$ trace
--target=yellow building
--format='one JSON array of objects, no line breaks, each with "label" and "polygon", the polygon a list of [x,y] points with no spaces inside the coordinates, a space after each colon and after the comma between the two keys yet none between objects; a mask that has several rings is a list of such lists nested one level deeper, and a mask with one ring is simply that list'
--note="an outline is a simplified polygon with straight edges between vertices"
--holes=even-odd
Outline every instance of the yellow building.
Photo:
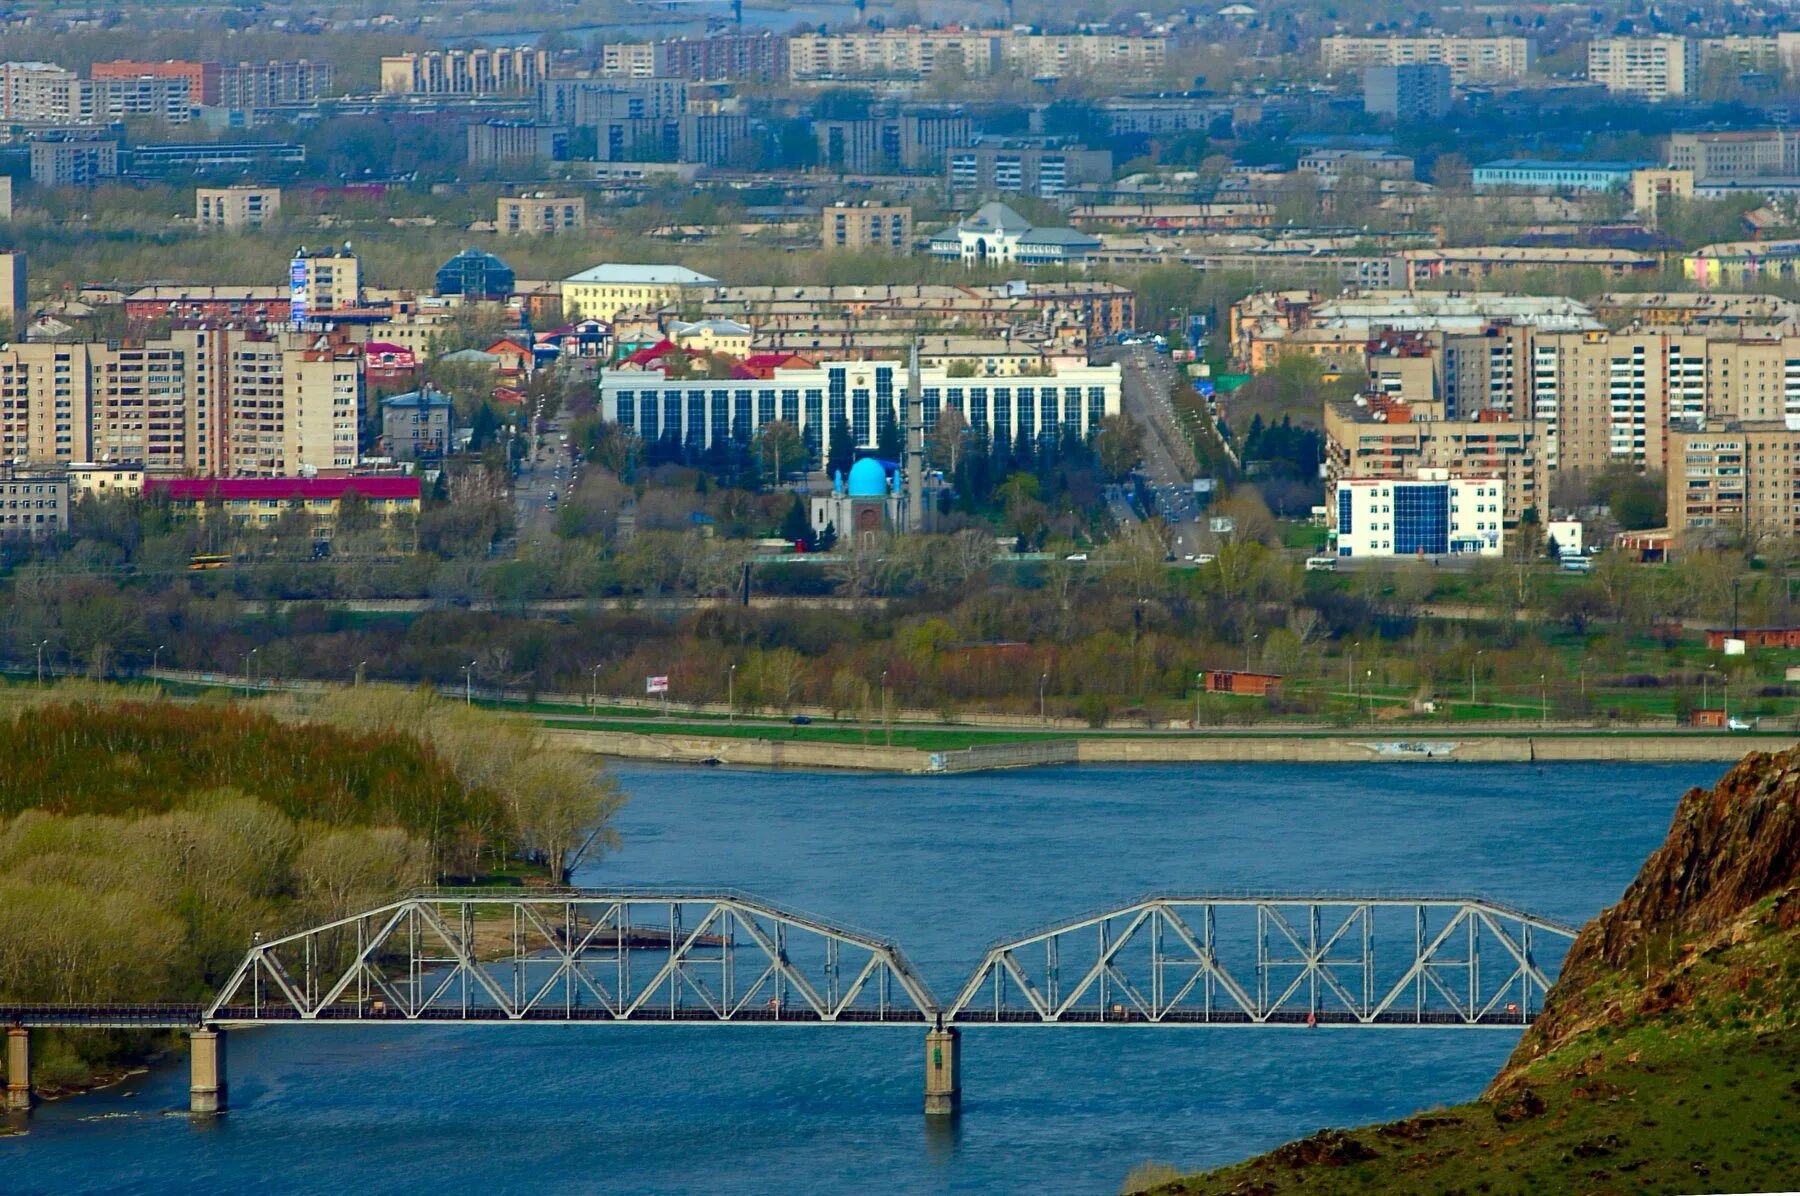
[{"label": "yellow building", "polygon": [[1652,226],[1656,224],[1660,210],[1666,203],[1691,200],[1694,193],[1694,174],[1692,170],[1676,168],[1652,168],[1633,171],[1630,180],[1632,210],[1649,221]]},{"label": "yellow building", "polygon": [[361,293],[359,261],[347,245],[342,248],[310,251],[303,247],[296,251],[291,264],[291,284],[296,323],[320,313],[353,309],[360,305]]},{"label": "yellow building", "polygon": [[680,266],[618,263],[599,265],[566,278],[562,284],[563,314],[569,320],[591,318],[610,321],[620,311],[653,310],[689,302],[701,302],[712,297],[720,285],[717,280]]},{"label": "yellow building", "polygon": [[707,319],[695,322],[671,321],[664,330],[669,340],[685,349],[737,358],[746,357],[750,352],[753,334],[752,329],[745,325],[729,319]]}]

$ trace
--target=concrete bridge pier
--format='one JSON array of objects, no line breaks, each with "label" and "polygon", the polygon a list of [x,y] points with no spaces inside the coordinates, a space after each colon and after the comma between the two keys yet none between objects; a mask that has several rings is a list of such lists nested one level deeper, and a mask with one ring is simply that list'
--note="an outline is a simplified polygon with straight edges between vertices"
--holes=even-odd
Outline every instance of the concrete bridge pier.
[{"label": "concrete bridge pier", "polygon": [[926,1035],[925,1115],[932,1117],[954,1117],[960,1111],[960,1031],[954,1027],[945,1027],[940,1023]]},{"label": "concrete bridge pier", "polygon": [[226,1064],[226,1039],[223,1031],[208,1026],[190,1032],[190,1112],[197,1114],[215,1114],[225,1111],[227,1103]]},{"label": "concrete bridge pier", "polygon": [[30,1031],[22,1026],[12,1026],[7,1031],[6,1082],[4,1112],[28,1112],[32,1105],[32,1095],[30,1065]]}]

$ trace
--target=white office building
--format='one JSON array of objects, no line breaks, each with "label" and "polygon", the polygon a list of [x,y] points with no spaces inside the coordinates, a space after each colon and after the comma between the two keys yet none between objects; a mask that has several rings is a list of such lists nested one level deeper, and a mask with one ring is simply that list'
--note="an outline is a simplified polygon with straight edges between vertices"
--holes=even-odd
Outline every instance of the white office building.
[{"label": "white office building", "polygon": [[[748,443],[762,426],[779,419],[796,425],[816,456],[828,439],[831,427],[840,419],[848,423],[858,448],[875,449],[880,426],[888,419],[900,419],[908,368],[900,361],[827,362],[808,369],[775,368],[772,378],[715,380],[669,379],[659,372],[609,371],[601,382],[601,416],[648,441],[675,440],[697,451],[722,443]],[[1061,435],[1071,427],[1084,438],[1107,416],[1119,412],[1121,367],[1060,363],[1052,375],[985,378],[951,377],[944,368],[921,370],[922,417],[928,436],[945,408],[956,408],[972,430],[993,442]]]},{"label": "white office building", "polygon": [[1465,554],[1496,556],[1503,552],[1504,480],[1498,477],[1452,477],[1446,470],[1424,469],[1412,479],[1342,478],[1336,484],[1336,494],[1328,509],[1335,509],[1336,552],[1339,557],[1408,557]]}]

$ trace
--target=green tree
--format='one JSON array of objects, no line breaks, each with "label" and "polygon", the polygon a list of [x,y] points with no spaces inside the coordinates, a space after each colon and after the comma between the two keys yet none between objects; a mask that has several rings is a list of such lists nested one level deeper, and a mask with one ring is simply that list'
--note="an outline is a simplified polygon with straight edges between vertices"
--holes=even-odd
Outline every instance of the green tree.
[{"label": "green tree", "polygon": [[833,420],[830,426],[827,455],[827,471],[834,480],[839,474],[847,475],[856,458],[856,444],[852,430],[847,420],[841,416]]}]

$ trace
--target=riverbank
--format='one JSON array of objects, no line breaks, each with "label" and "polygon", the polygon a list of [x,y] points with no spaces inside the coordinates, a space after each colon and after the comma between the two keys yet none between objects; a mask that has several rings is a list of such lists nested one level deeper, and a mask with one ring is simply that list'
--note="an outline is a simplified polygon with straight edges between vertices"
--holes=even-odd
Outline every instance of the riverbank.
[{"label": "riverbank", "polygon": [[692,727],[673,732],[553,727],[539,733],[548,742],[613,758],[674,763],[732,765],[763,768],[837,769],[897,773],[944,773],[1053,764],[1246,763],[1538,763],[1561,762],[1670,763],[1733,763],[1751,750],[1790,746],[1794,739],[1786,735],[1612,734],[1460,735],[1455,738],[1415,740],[1327,734],[1233,734],[1129,737],[1116,735],[1060,739],[1042,738],[937,751],[914,747],[696,733]]}]

